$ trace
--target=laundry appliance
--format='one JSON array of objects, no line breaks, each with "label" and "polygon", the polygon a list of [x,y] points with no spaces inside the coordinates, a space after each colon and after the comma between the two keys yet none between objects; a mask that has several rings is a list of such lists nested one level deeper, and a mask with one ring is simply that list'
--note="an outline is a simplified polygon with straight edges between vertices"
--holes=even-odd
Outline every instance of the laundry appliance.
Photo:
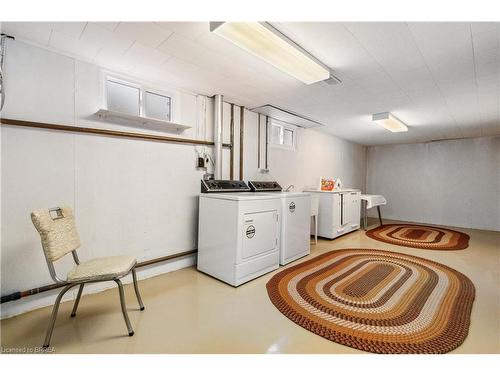
[{"label": "laundry appliance", "polygon": [[280,215],[281,203],[278,196],[251,193],[247,184],[243,181],[211,180],[201,182],[202,190],[199,199],[199,217],[197,269],[233,286],[238,286],[246,282],[278,268],[279,262],[280,229],[281,221]]},{"label": "laundry appliance", "polygon": [[310,209],[311,201],[309,193],[301,192],[294,192],[282,191],[282,187],[275,181],[249,181],[248,184],[251,190],[257,194],[274,196],[279,197],[280,201],[281,226],[280,229],[280,264],[284,265],[310,254]]}]

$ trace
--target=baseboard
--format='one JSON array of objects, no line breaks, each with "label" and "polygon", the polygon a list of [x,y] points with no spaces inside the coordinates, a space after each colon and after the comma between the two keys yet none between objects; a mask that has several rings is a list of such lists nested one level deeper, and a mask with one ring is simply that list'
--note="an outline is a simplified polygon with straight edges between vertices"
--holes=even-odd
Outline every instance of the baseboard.
[{"label": "baseboard", "polygon": [[[4,319],[25,313],[37,309],[53,305],[60,289],[53,290],[26,297],[21,299],[5,303],[0,305],[0,319]],[[137,275],[139,280],[148,278],[174,271],[194,265],[196,262],[196,255],[189,255],[182,258],[142,267],[137,269]],[[117,287],[114,282],[100,282],[102,283],[86,284],[83,295],[98,293],[108,289]],[[76,299],[77,287],[69,291],[63,298],[63,302]],[[132,278],[130,275],[122,279],[123,284],[128,284],[132,282]]]}]

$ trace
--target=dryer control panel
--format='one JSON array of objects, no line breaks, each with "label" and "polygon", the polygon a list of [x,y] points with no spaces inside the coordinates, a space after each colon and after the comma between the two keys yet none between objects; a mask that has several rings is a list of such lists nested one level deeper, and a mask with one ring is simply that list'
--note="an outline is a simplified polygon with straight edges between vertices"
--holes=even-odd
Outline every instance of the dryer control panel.
[{"label": "dryer control panel", "polygon": [[243,181],[235,180],[201,180],[201,192],[204,193],[229,192],[240,192],[251,191],[247,184]]},{"label": "dryer control panel", "polygon": [[282,187],[275,181],[249,181],[248,184],[251,190],[257,192],[278,191],[282,191]]}]

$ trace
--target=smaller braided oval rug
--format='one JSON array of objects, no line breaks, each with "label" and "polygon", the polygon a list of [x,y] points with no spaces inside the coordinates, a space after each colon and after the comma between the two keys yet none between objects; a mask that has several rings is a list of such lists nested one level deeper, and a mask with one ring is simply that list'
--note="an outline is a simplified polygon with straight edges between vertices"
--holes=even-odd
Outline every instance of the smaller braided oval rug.
[{"label": "smaller braided oval rug", "polygon": [[464,233],[448,229],[424,225],[410,224],[386,224],[367,231],[366,235],[371,238],[383,242],[408,247],[431,250],[462,250],[468,247],[470,237]]},{"label": "smaller braided oval rug", "polygon": [[266,286],[270,299],[280,312],[297,324],[314,333],[337,343],[370,352],[379,353],[433,354],[449,352],[462,344],[468,333],[471,309],[475,295],[474,285],[466,276],[447,266],[425,259],[400,253],[369,249],[344,249],[327,252],[310,260],[285,269],[273,276]]}]

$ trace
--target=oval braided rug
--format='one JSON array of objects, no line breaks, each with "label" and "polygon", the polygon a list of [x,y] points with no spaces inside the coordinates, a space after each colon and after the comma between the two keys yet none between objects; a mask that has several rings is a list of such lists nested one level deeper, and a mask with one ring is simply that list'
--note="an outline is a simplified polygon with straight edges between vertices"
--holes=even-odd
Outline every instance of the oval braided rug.
[{"label": "oval braided rug", "polygon": [[470,322],[470,314],[475,294],[474,285],[466,276],[446,266],[426,259],[399,253],[370,249],[342,249],[328,252],[310,260],[285,269],[273,276],[267,284],[267,290],[272,303],[289,319],[312,332],[332,341],[358,349],[376,353],[446,353],[456,348],[466,339]]},{"label": "oval braided rug", "polygon": [[408,247],[432,250],[461,250],[468,247],[470,237],[464,233],[448,229],[424,225],[410,224],[386,224],[367,231],[366,235],[373,239],[387,243]]}]

